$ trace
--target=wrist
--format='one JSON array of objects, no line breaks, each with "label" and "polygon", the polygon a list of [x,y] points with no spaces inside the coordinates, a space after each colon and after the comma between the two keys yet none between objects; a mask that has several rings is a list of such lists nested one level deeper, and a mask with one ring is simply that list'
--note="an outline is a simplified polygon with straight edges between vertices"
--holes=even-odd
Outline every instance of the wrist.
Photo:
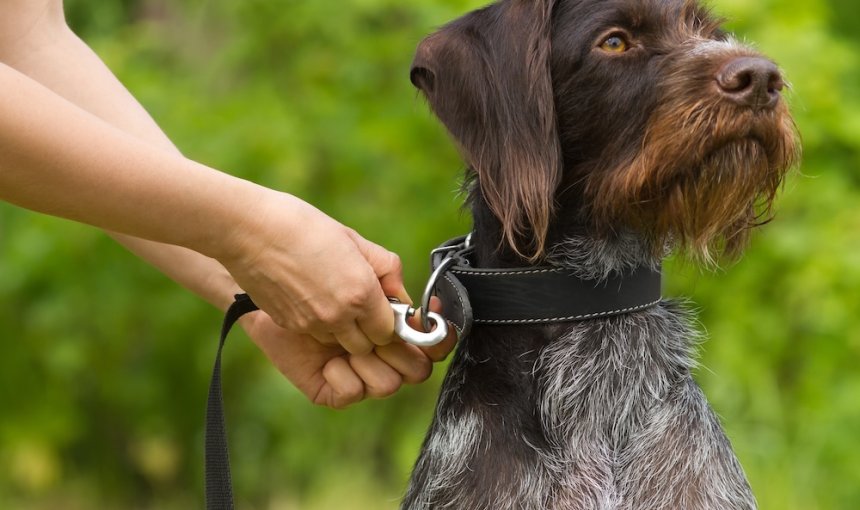
[{"label": "wrist", "polygon": [[219,270],[209,275],[207,288],[211,289],[210,297],[204,298],[208,301],[222,312],[226,312],[229,307],[233,304],[236,295],[244,293],[244,291],[235,281],[228,271],[218,264]]},{"label": "wrist", "polygon": [[221,262],[245,260],[250,247],[264,225],[269,196],[272,191],[257,184],[234,177],[227,176],[232,180],[229,184],[227,193],[214,193],[210,196],[227,197],[204,212],[198,224],[201,228],[187,239],[187,247]]},{"label": "wrist", "polygon": [[[256,267],[265,251],[287,240],[287,246],[292,243],[299,243],[304,233],[315,228],[311,226],[323,214],[312,206],[291,195],[243,181],[247,186],[240,194],[240,198],[229,201],[218,221],[211,222],[210,232],[201,240],[203,244],[201,249],[207,250],[209,255],[228,267],[240,267],[248,270]],[[278,247],[283,249],[285,244]]]}]

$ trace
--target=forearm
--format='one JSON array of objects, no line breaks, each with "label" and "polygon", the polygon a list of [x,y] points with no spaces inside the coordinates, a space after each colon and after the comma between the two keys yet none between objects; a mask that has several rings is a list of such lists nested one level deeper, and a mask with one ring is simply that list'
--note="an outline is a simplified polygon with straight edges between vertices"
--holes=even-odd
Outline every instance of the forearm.
[{"label": "forearm", "polygon": [[[43,18],[34,21],[27,40],[17,39],[0,46],[0,57],[19,71],[48,87],[54,92],[116,127],[138,138],[179,156],[179,152],[148,114],[112,74],[96,55],[66,27],[62,19]],[[179,283],[220,309],[226,309],[239,288],[225,268],[215,260],[180,246],[165,244],[113,232],[107,232],[117,241]]]},{"label": "forearm", "polygon": [[[179,152],[144,109],[113,75],[97,56],[61,22],[44,18],[41,25],[31,32],[32,41],[17,41],[16,45],[7,45],[3,57],[18,70],[48,87],[54,92],[116,127],[153,145],[179,156]],[[225,268],[215,260],[188,249],[173,245],[160,243],[113,232],[107,232],[117,241],[179,283],[220,309],[226,309],[239,288]]]},{"label": "forearm", "polygon": [[[61,23],[50,27],[36,26],[30,35],[34,40],[26,41],[16,40],[18,44],[6,46],[2,56],[19,71],[48,87],[54,92],[120,129],[178,156],[178,151],[146,112],[110,72],[93,52]],[[232,295],[239,290],[229,273],[215,260],[187,249],[110,232],[116,240],[181,284],[221,309],[229,305]]]},{"label": "forearm", "polygon": [[225,311],[233,301],[233,296],[242,291],[227,270],[215,260],[183,247],[154,242],[125,235],[108,232],[109,235],[139,257],[158,269],[167,276],[220,310]]},{"label": "forearm", "polygon": [[11,68],[0,65],[0,137],[0,198],[30,209],[86,223],[109,230],[157,241],[184,246],[206,254],[219,255],[217,237],[227,231],[227,226],[241,224],[249,207],[253,208],[259,190],[252,184],[211,169],[170,152],[159,150],[113,127],[65,100]]}]

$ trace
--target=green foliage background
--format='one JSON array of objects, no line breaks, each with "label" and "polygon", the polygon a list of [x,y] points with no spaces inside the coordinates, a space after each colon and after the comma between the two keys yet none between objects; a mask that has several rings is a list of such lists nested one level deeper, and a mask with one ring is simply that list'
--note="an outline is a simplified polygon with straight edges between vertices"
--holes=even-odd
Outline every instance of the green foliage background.
[{"label": "green foliage background", "polygon": [[[427,273],[426,255],[434,243],[468,229],[456,191],[462,163],[445,134],[408,82],[408,68],[416,43],[435,27],[479,5],[481,0],[228,1],[66,0],[70,22],[142,102],[187,155],[215,167],[301,197],[403,257],[409,288],[417,294]],[[667,295],[689,295],[701,307],[701,322],[708,331],[698,378],[724,422],[764,510],[860,509],[860,93],[860,8],[855,0],[713,0],[714,8],[728,16],[730,28],[779,62],[793,85],[789,96],[804,143],[804,165],[786,184],[775,221],[759,233],[743,261],[713,275],[682,264],[669,264]],[[0,508],[43,509],[193,508],[201,506],[203,407],[221,314],[134,258],[95,229],[0,205]],[[241,509],[394,509],[429,420],[443,368],[425,385],[405,389],[389,400],[364,403],[342,413],[313,407],[291,388],[239,332],[227,348],[224,371],[235,480]]]}]

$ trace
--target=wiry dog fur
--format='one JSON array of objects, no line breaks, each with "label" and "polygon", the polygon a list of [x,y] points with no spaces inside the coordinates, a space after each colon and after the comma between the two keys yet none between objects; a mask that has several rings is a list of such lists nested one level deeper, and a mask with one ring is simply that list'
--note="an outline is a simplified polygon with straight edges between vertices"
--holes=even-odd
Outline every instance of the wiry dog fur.
[{"label": "wiry dog fur", "polygon": [[[467,163],[477,262],[482,267],[512,267],[535,263],[561,265],[585,277],[598,278],[644,265],[656,266],[668,246],[705,261],[741,253],[751,228],[767,220],[781,180],[798,157],[795,128],[780,93],[784,83],[775,65],[731,38],[708,12],[692,0],[504,0],[454,21],[421,42],[411,76],[462,150]],[[683,303],[667,301],[645,311],[573,323],[536,326],[477,326],[459,346],[444,382],[435,415],[402,506],[407,509],[600,509],[604,510],[751,509],[756,507],[749,485],[714,412],[690,374],[699,336]]]}]

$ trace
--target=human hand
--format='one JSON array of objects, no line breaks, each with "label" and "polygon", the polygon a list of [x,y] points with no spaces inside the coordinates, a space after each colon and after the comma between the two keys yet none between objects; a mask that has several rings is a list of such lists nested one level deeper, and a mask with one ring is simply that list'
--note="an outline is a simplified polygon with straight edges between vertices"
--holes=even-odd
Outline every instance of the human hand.
[{"label": "human hand", "polygon": [[275,324],[295,333],[309,335],[321,344],[330,346],[339,345],[352,354],[369,354],[375,346],[387,345],[397,337],[393,334],[394,318],[386,296],[392,296],[408,303],[408,296],[403,286],[400,261],[397,255],[364,239],[354,231],[342,225],[308,204],[290,195],[268,190],[248,216],[252,219],[230,233],[225,244],[230,251],[218,258],[259,307],[267,313]]},{"label": "human hand", "polygon": [[[432,363],[443,360],[454,347],[456,339],[454,328],[450,328],[449,336],[442,343],[424,349],[398,340],[382,346],[376,346],[370,354],[350,354],[338,345],[323,345],[308,335],[292,333],[280,327],[265,312],[259,311],[242,317],[240,323],[254,342],[287,379],[291,381],[309,400],[318,405],[339,409],[368,398],[384,398],[393,394],[404,384],[415,384],[426,380],[432,372]],[[438,298],[431,300],[431,309],[437,312],[440,308]],[[418,327],[421,318],[411,317],[412,325]]]}]

